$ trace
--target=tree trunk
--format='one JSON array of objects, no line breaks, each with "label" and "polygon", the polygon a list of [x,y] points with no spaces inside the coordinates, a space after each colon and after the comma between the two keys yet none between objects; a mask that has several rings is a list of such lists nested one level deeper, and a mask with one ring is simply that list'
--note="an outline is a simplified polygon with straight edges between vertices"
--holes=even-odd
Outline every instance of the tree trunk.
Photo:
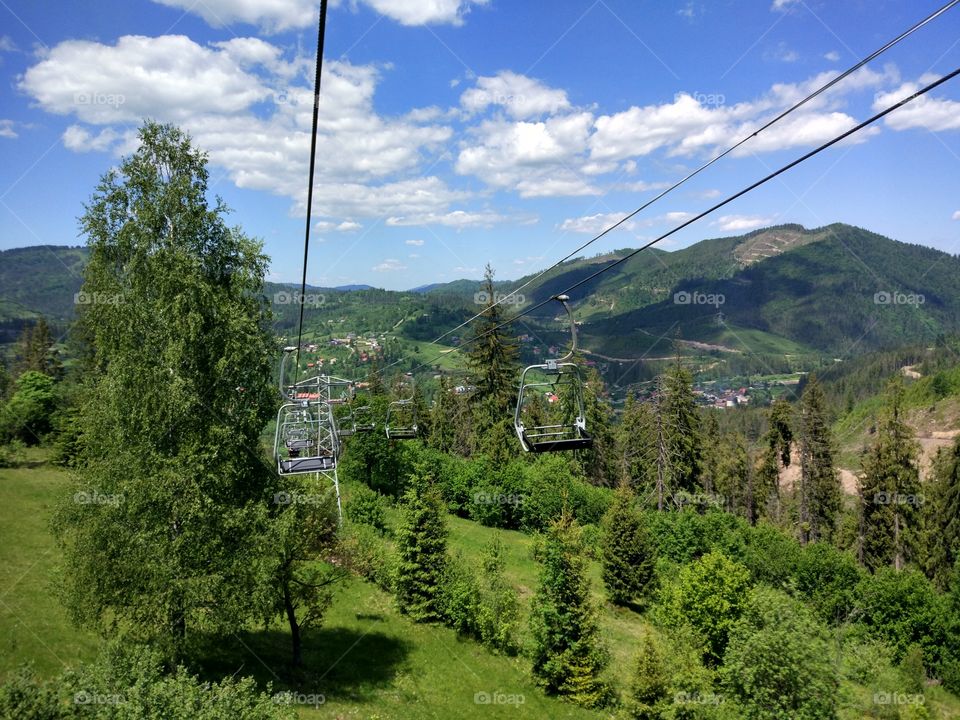
[{"label": "tree trunk", "polygon": [[292,659],[294,667],[300,667],[302,663],[302,646],[301,629],[296,616],[296,611],[292,601],[288,582],[284,582],[284,605],[291,633],[292,653]]}]

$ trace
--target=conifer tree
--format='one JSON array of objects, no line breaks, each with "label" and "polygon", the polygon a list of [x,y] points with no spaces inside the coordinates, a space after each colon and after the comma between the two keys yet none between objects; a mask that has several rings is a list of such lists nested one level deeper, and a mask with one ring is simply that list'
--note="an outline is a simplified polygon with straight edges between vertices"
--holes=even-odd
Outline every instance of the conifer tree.
[{"label": "conifer tree", "polygon": [[617,430],[617,442],[619,461],[621,465],[621,477],[626,478],[637,493],[647,493],[655,490],[656,478],[656,430],[654,414],[651,405],[637,400],[632,394],[628,394],[620,424]]},{"label": "conifer tree", "polygon": [[805,543],[831,539],[834,533],[837,517],[840,511],[842,496],[840,481],[833,462],[833,441],[828,418],[824,393],[815,376],[811,375],[801,398],[799,432],[801,471],[798,503],[800,524],[799,533],[801,541]]},{"label": "conifer tree", "polygon": [[701,425],[693,391],[693,379],[690,371],[682,366],[678,357],[675,364],[670,368],[663,379],[661,409],[663,429],[667,448],[670,488],[672,492],[683,491],[694,493],[698,491],[702,465],[702,448]]},{"label": "conifer tree", "polygon": [[513,338],[510,326],[499,327],[505,320],[503,305],[496,304],[496,294],[493,283],[494,271],[488,264],[485,270],[483,288],[478,297],[485,298],[486,307],[475,323],[474,340],[466,350],[466,361],[477,389],[474,395],[474,402],[482,406],[481,427],[485,429],[507,414],[515,401],[517,380],[517,346]]},{"label": "conifer tree", "polygon": [[792,417],[792,408],[785,399],[779,398],[772,404],[769,416],[769,428],[761,440],[761,447],[759,461],[755,466],[755,505],[757,513],[765,512],[778,522],[782,519],[782,503],[780,487],[780,470],[789,466],[791,462],[791,449],[793,440]]},{"label": "conifer tree", "polygon": [[63,369],[58,354],[54,347],[54,341],[48,324],[44,318],[40,317],[37,322],[24,328],[19,338],[15,352],[14,375],[18,376],[24,372],[36,371],[57,379],[63,375]]},{"label": "conifer tree", "polygon": [[920,487],[918,460],[919,447],[913,438],[913,430],[902,421],[903,386],[898,377],[888,389],[887,406],[879,422],[875,441],[863,459],[859,498],[861,536],[859,537],[861,562],[872,570],[891,564],[898,570],[902,570],[907,561],[914,557],[918,540],[920,517],[919,509]]},{"label": "conifer tree", "polygon": [[617,490],[614,501],[603,520],[602,563],[602,576],[611,602],[618,605],[625,605],[643,596],[653,576],[654,562],[653,546],[642,516],[636,508],[634,495],[629,485],[624,481]]},{"label": "conifer tree", "polygon": [[663,655],[648,632],[640,642],[630,692],[630,698],[626,705],[628,715],[636,720],[660,720],[666,716],[666,712],[670,704],[669,689],[669,679],[665,670]]},{"label": "conifer tree", "polygon": [[592,368],[587,368],[585,375],[584,393],[585,419],[588,432],[593,440],[592,448],[577,453],[577,458],[587,479],[594,485],[603,486],[615,485],[619,477],[616,461],[616,442],[612,425],[612,412],[603,379],[598,371]]},{"label": "conifer tree", "polygon": [[[945,589],[960,558],[960,438],[949,448],[940,448],[932,464],[932,471],[924,486],[924,546],[925,550],[924,567],[927,574],[939,588]],[[960,588],[960,573],[954,580]]]},{"label": "conifer tree", "polygon": [[590,582],[586,572],[586,562],[579,552],[580,543],[579,530],[569,512],[564,510],[563,515],[548,530],[537,592],[533,599],[530,623],[533,640],[533,675],[538,684],[551,694],[557,694],[584,706],[593,707],[603,705],[609,697],[609,689],[599,677],[609,658],[601,645],[596,610],[591,600]]},{"label": "conifer tree", "polygon": [[395,582],[395,594],[399,610],[417,622],[434,622],[442,619],[440,596],[446,563],[447,531],[445,526],[443,502],[438,492],[432,485],[432,475],[425,468],[419,468],[415,473],[410,485],[403,498],[396,535],[396,545],[398,559]]}]

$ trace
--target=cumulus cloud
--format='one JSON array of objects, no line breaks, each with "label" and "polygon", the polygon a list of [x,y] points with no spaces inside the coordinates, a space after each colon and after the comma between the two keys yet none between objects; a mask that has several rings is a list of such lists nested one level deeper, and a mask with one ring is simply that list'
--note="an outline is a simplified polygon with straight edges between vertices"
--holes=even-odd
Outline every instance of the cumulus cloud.
[{"label": "cumulus cloud", "polygon": [[831,62],[838,62],[841,58],[841,54],[837,51],[830,51],[825,53],[823,57],[827,60]]},{"label": "cumulus cloud", "polygon": [[[924,95],[886,116],[884,121],[887,126],[895,130],[903,130],[921,128],[936,132],[960,129],[960,102],[952,100]],[[926,74],[916,82],[906,82],[890,92],[878,94],[873,105],[874,111],[879,111],[913,94],[926,85],[936,80],[938,76]]]},{"label": "cumulus cloud", "polygon": [[[566,219],[559,226],[560,231],[564,231],[596,235],[617,223],[627,216],[628,212],[611,212]],[[618,229],[633,230],[636,226],[635,221],[627,221],[619,226]]]},{"label": "cumulus cloud", "polygon": [[502,107],[512,118],[521,119],[555,113],[569,108],[570,104],[565,91],[551,88],[534,79],[508,71],[504,71],[495,76],[477,78],[476,86],[465,91],[460,98],[461,105],[467,113],[481,112],[490,106]]},{"label": "cumulus cloud", "polygon": [[[268,33],[277,33],[293,29],[306,28],[315,24],[320,4],[318,0],[205,0],[153,0],[157,3],[197,14],[213,27],[223,27],[237,22],[255,25]],[[462,25],[464,16],[472,6],[486,4],[487,0],[358,0],[377,12],[402,24],[410,26],[437,24]],[[337,0],[329,4],[335,8],[344,4]]]},{"label": "cumulus cloud", "polygon": [[747,215],[725,215],[720,217],[715,221],[712,224],[724,231],[733,232],[743,232],[769,225],[773,222],[773,218],[759,216]]},{"label": "cumulus cloud", "polygon": [[14,130],[15,121],[8,119],[0,119],[0,137],[4,138],[13,139],[18,138],[18,133]]},{"label": "cumulus cloud", "polygon": [[[65,146],[76,151],[107,150],[127,152],[130,144],[124,130],[144,117],[180,124],[210,156],[211,162],[224,168],[235,185],[290,197],[295,212],[304,213],[313,99],[311,65],[298,56],[288,60],[280,49],[257,38],[238,38],[204,47],[183,36],[124,36],[112,46],[88,41],[67,41],[54,47],[24,73],[19,86],[39,107],[51,113],[76,117],[81,123],[70,127],[64,135]],[[373,66],[332,61],[325,63],[318,131],[318,174],[314,195],[320,214],[346,223],[357,217],[439,212],[468,194],[452,190],[436,176],[407,177],[419,168],[427,155],[440,151],[453,134],[449,126],[378,115],[373,102],[381,71]],[[348,224],[342,230],[356,229]]]},{"label": "cumulus cloud", "polygon": [[960,210],[953,212],[952,219],[955,220],[960,220]]},{"label": "cumulus cloud", "polygon": [[[446,213],[430,213],[401,217],[391,217],[387,219],[386,224],[392,226],[439,225],[458,228],[481,226],[487,227],[506,220],[506,216],[490,211],[472,212],[457,210]],[[407,241],[408,244],[422,244],[423,241]]]},{"label": "cumulus cloud", "polygon": [[406,266],[402,264],[399,260],[392,258],[387,258],[380,263],[372,267],[371,270],[375,272],[389,272],[405,270]]}]

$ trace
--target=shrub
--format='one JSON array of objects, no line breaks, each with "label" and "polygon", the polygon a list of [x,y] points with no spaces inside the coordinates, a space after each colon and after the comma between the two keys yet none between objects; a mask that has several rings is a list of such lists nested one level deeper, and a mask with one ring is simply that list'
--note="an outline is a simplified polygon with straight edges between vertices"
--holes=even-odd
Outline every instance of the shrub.
[{"label": "shrub", "polygon": [[348,521],[343,528],[341,546],[348,564],[353,571],[389,593],[393,593],[393,584],[396,568],[395,557],[379,532],[367,525],[357,524]]},{"label": "shrub", "polygon": [[745,709],[747,717],[757,720],[778,720],[785,717],[794,720],[828,720],[836,717],[838,684],[834,672],[830,642],[826,630],[802,603],[783,592],[759,585],[751,591],[740,618],[730,631],[721,674],[725,686]]},{"label": "shrub", "polygon": [[357,486],[345,508],[347,518],[356,523],[369,526],[381,533],[386,532],[386,502],[384,496],[362,484]]}]

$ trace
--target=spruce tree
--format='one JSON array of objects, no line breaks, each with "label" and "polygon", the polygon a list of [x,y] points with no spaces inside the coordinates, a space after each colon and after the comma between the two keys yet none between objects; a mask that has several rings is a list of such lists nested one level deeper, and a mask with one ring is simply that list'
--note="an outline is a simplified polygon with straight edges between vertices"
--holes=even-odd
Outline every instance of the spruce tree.
[{"label": "spruce tree", "polygon": [[417,622],[434,622],[443,619],[440,599],[441,585],[446,564],[447,532],[445,525],[443,502],[438,492],[432,485],[432,475],[423,467],[414,474],[409,488],[404,495],[396,535],[396,546],[398,560],[394,585],[397,605],[400,611]]},{"label": "spruce tree", "polygon": [[840,481],[833,462],[833,441],[827,414],[826,400],[822,388],[815,376],[811,375],[801,398],[799,432],[801,471],[798,503],[800,525],[799,534],[803,543],[832,539],[841,505],[842,493]]},{"label": "spruce tree", "polygon": [[653,575],[654,563],[653,546],[642,516],[636,508],[634,495],[628,484],[623,482],[617,490],[614,501],[603,520],[602,561],[602,577],[611,601],[618,605],[624,605],[643,597]]},{"label": "spruce tree", "polygon": [[[939,588],[945,589],[960,558],[960,438],[949,448],[940,448],[932,464],[932,471],[924,486],[924,545],[925,550],[924,567],[927,574]],[[960,574],[956,584],[960,588]]]},{"label": "spruce tree", "polygon": [[898,377],[889,387],[887,405],[879,422],[875,441],[863,459],[859,498],[860,522],[860,554],[862,563],[873,570],[885,565],[892,565],[899,571],[914,557],[918,541],[920,518],[919,508],[920,488],[918,460],[920,448],[913,438],[913,430],[902,421],[903,386]]},{"label": "spruce tree", "polygon": [[761,441],[759,461],[755,466],[755,495],[754,502],[757,514],[765,513],[778,522],[782,519],[782,502],[780,488],[780,470],[790,466],[793,437],[792,421],[793,409],[785,399],[779,398],[772,404],[769,414],[769,426]]},{"label": "spruce tree", "polygon": [[586,562],[579,552],[580,545],[579,530],[569,512],[564,510],[563,515],[548,529],[538,588],[533,600],[530,622],[533,639],[533,674],[536,682],[550,694],[556,694],[579,704],[590,707],[603,705],[609,697],[609,689],[599,676],[608,662],[607,653],[601,646],[597,614],[592,602]]},{"label": "spruce tree", "polygon": [[637,494],[645,494],[655,490],[656,474],[656,431],[654,414],[651,405],[637,400],[632,394],[628,394],[616,436],[619,460],[621,467],[621,478],[628,480]]},{"label": "spruce tree", "polygon": [[488,264],[485,270],[483,289],[479,297],[486,297],[486,307],[475,323],[473,340],[466,351],[466,362],[476,385],[473,401],[478,407],[480,428],[484,431],[503,417],[512,417],[511,411],[516,399],[517,375],[517,346],[513,338],[510,326],[498,327],[505,321],[503,305],[495,304],[496,294],[493,283],[494,271]]},{"label": "spruce tree", "polygon": [[694,396],[692,373],[682,366],[678,357],[675,364],[670,368],[663,379],[661,408],[662,422],[667,451],[669,472],[669,485],[672,492],[683,491],[694,493],[698,491],[702,465],[702,448],[701,423]]},{"label": "spruce tree", "polygon": [[[599,372],[592,368],[587,368],[585,375],[584,393],[585,419],[588,432],[594,441],[592,447],[577,453],[577,458],[585,476],[592,484],[600,486],[613,486],[620,479],[616,461],[616,441],[612,425],[612,413],[605,384]],[[567,421],[572,423],[572,417],[568,416]]]},{"label": "spruce tree", "polygon": [[15,352],[14,377],[29,371],[36,371],[57,379],[63,375],[63,368],[56,350],[49,326],[44,318],[40,317],[37,322],[24,328],[18,340]]},{"label": "spruce tree", "polygon": [[660,720],[665,717],[670,704],[669,687],[669,678],[665,670],[663,655],[651,635],[647,633],[640,642],[639,649],[636,659],[629,700],[626,704],[628,715],[636,720]]}]

